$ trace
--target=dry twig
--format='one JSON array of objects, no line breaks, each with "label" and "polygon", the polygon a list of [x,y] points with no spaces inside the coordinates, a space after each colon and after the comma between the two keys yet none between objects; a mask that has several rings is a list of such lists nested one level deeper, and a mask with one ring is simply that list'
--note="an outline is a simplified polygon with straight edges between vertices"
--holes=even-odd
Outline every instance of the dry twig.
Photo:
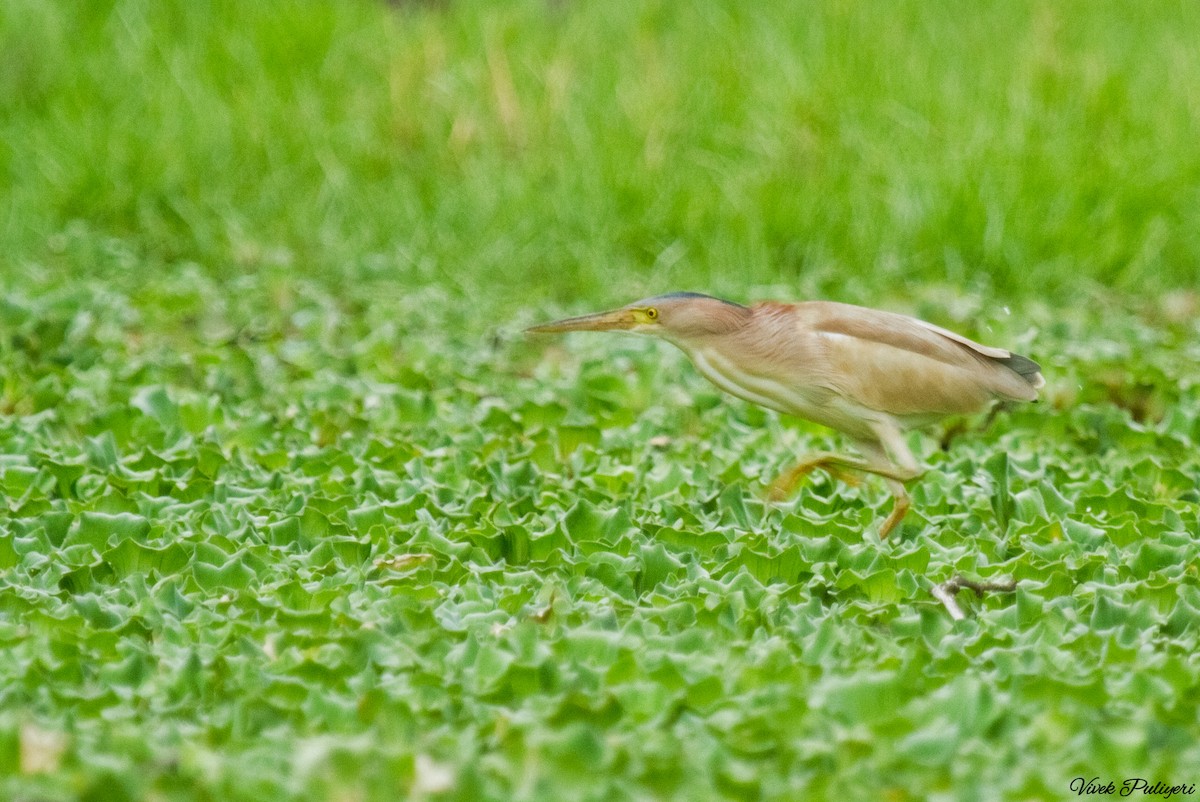
[{"label": "dry twig", "polygon": [[945,606],[952,619],[956,621],[965,619],[965,615],[956,600],[956,595],[961,589],[966,588],[973,590],[978,598],[986,592],[1013,592],[1016,588],[1016,580],[1010,580],[1003,582],[977,582],[957,574],[953,579],[931,587],[931,594]]}]

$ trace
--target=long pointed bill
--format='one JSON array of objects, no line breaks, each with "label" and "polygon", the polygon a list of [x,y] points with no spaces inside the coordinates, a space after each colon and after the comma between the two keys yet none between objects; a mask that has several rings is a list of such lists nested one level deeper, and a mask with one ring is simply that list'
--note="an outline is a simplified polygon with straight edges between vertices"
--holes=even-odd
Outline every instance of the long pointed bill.
[{"label": "long pointed bill", "polygon": [[565,319],[533,326],[525,330],[530,333],[553,333],[577,331],[598,331],[627,330],[637,325],[637,320],[633,311],[626,308],[608,311]]}]

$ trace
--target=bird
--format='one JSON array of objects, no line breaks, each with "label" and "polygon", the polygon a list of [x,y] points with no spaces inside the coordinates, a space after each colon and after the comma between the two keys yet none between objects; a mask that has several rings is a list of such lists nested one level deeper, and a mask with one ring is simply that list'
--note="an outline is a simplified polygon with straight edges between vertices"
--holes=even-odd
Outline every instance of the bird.
[{"label": "bird", "polygon": [[673,292],[639,300],[615,309],[533,325],[526,332],[544,334],[584,331],[628,332],[658,337],[680,348],[704,377],[721,390],[756,405],[820,424],[842,433],[861,456],[828,451],[807,455],[771,483],[768,494],[773,501],[787,498],[805,476],[818,468],[843,481],[857,483],[859,473],[881,477],[891,492],[894,505],[877,533],[882,541],[905,516],[912,504],[906,487],[925,472],[908,445],[904,432],[928,426],[945,418],[982,412],[997,402],[1035,402],[1045,382],[1039,363],[1005,349],[984,345],[942,327],[902,314],[827,300],[795,302],[763,301],[749,306],[697,292]]}]

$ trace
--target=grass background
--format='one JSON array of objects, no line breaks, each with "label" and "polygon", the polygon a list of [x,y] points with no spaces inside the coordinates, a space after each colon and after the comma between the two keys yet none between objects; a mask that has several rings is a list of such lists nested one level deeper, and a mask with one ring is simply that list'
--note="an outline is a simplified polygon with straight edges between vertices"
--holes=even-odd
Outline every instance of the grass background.
[{"label": "grass background", "polygon": [[385,5],[89,4],[83,9],[53,9],[18,1],[5,10],[4,162],[13,184],[2,231],[22,260],[54,261],[46,240],[75,226],[90,240],[118,237],[144,262],[194,261],[221,277],[285,261],[297,272],[338,281],[351,265],[382,258],[399,283],[421,264],[472,299],[499,291],[505,314],[526,301],[533,285],[563,301],[598,295],[614,275],[647,287],[681,282],[742,288],[747,281],[809,283],[812,290],[885,298],[916,278],[997,296],[1072,297],[1089,281],[1126,290],[1195,285],[1199,237],[1193,224],[1200,162],[1193,144],[1200,91],[1200,57],[1191,43],[1199,12],[1187,4],[986,3],[959,15],[938,4],[900,3],[886,11],[841,4],[680,9],[653,3],[622,10],[605,4]]},{"label": "grass background", "polygon": [[[1187,3],[782,4],[442,3],[12,3],[0,8],[0,382],[0,790],[13,799],[767,798],[1060,799],[1077,774],[1198,782],[1197,533],[1200,229],[1200,10]],[[931,466],[900,537],[880,546],[869,533],[888,500],[879,487],[841,488],[818,478],[789,505],[765,507],[756,492],[796,452],[837,443],[829,433],[721,398],[672,353],[639,340],[524,341],[519,328],[546,315],[598,308],[673,289],[709,290],[736,299],[825,297],[906,311],[1038,358],[1047,368],[1049,404],[1010,413],[940,452],[934,439],[916,440]],[[974,604],[973,619],[953,625],[926,590],[956,572],[1021,579],[1019,593]]]}]

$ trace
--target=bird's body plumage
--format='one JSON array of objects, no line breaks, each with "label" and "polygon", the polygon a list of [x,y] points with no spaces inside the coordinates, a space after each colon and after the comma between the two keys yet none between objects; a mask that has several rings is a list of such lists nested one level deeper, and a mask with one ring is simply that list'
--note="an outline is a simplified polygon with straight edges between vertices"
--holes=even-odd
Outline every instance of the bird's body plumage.
[{"label": "bird's body plumage", "polygon": [[722,390],[756,404],[822,424],[846,434],[864,456],[864,460],[825,452],[803,461],[777,481],[773,489],[782,494],[813,468],[858,470],[883,476],[896,498],[895,508],[880,530],[883,537],[902,518],[909,505],[904,485],[922,473],[902,433],[906,430],[924,426],[948,416],[979,413],[995,401],[1034,401],[1044,383],[1038,364],[1025,357],[980,343],[911,316],[823,300],[797,303],[763,302],[749,307],[696,293],[674,293],[639,301],[620,309],[536,326],[531,331],[626,330],[660,336],[681,348],[705,377]]},{"label": "bird's body plumage", "polygon": [[1035,399],[1042,380],[1039,372],[1033,382],[1010,367],[1011,352],[986,346],[909,316],[833,302],[814,301],[792,304],[765,302],[743,310],[740,326],[718,333],[681,340],[664,335],[687,353],[700,372],[718,387],[746,400],[840,430],[852,436],[871,436],[871,425],[883,417],[894,421],[903,429],[922,427],[946,416],[978,413],[994,400],[1028,401]]}]

